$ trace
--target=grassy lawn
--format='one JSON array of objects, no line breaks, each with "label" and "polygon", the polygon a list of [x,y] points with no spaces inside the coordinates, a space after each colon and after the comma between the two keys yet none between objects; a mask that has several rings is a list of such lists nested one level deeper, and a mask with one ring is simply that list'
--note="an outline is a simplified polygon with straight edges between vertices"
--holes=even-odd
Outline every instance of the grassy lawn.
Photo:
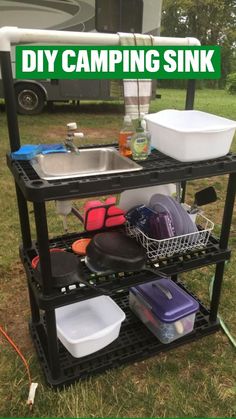
[{"label": "grassy lawn", "polygon": [[[28,390],[27,378],[23,364],[8,344],[0,337],[0,417],[169,417],[233,417],[236,412],[236,375],[235,352],[225,335],[221,332],[167,353],[151,358],[147,361],[110,371],[104,374],[76,384],[59,392],[50,389],[45,383],[34,348],[28,333],[28,321],[30,314],[25,275],[18,256],[18,246],[20,242],[19,222],[16,205],[14,183],[5,161],[5,155],[9,148],[5,112],[0,112],[0,220],[2,240],[0,250],[0,323],[22,350],[29,362],[33,379],[40,383],[34,409],[31,413],[26,405]],[[57,111],[50,113],[46,111],[41,115],[32,117],[19,117],[22,143],[59,142],[64,139],[66,122],[77,121],[86,135],[87,142],[116,140],[122,122],[123,110],[121,105],[97,103],[95,104],[84,104],[78,109],[68,106],[57,106]],[[236,263],[236,220],[234,215],[230,241],[233,252],[231,263],[227,265],[221,301],[220,312],[233,335],[236,336],[235,303],[236,299],[235,277]],[[220,90],[199,90],[196,95],[195,108],[231,118],[236,120],[236,96],[231,96]],[[218,202],[206,208],[206,213],[216,224],[216,233],[220,227],[227,177],[192,181],[187,191],[191,202],[192,193],[207,185],[214,185],[220,198]],[[189,285],[208,304],[208,287],[213,270],[210,266],[184,275]],[[163,99],[154,101],[151,106],[151,112],[169,108],[183,109],[185,93],[180,90],[164,90],[160,91]],[[54,202],[47,204],[50,236],[63,233],[62,223],[55,214]],[[69,219],[70,232],[81,228],[72,215]],[[236,140],[232,148],[236,153]]]}]

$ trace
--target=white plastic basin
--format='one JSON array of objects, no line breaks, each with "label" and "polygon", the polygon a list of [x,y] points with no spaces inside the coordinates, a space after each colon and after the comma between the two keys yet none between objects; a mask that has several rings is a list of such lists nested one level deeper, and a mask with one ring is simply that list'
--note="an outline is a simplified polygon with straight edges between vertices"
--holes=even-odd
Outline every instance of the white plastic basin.
[{"label": "white plastic basin", "polygon": [[109,296],[100,296],[98,297],[79,302],[62,307],[56,309],[56,317],[57,333],[58,337],[63,344],[72,355],[77,358],[85,356],[95,352],[107,346],[119,336],[121,324],[125,318],[125,314],[115,302]]},{"label": "white plastic basin", "polygon": [[167,109],[153,114],[146,115],[145,117],[151,136],[152,145],[161,152],[180,161],[186,162],[206,160],[220,157],[226,155],[230,149],[236,127],[236,122],[222,117],[196,110],[183,111],[171,109]]}]

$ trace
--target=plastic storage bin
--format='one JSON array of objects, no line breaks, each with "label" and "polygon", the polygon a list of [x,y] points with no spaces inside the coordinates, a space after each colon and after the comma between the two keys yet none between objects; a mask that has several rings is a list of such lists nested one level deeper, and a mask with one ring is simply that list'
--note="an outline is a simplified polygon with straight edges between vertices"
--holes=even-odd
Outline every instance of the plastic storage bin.
[{"label": "plastic storage bin", "polygon": [[162,343],[167,344],[193,331],[196,313],[199,308],[198,302],[194,299],[171,280],[167,278],[163,278],[130,289],[129,296],[129,303],[131,309],[149,329]]},{"label": "plastic storage bin", "polygon": [[198,161],[216,158],[226,155],[230,149],[236,127],[236,121],[234,121],[211,114],[195,110],[183,111],[169,109],[145,116],[151,136],[152,145],[160,151],[169,156],[177,160],[184,162]]},{"label": "plastic storage bin", "polygon": [[77,358],[85,356],[95,352],[103,348],[116,339],[119,335],[121,324],[125,318],[125,314],[113,300],[107,296],[101,296],[86,300],[62,307],[56,309],[56,321],[58,338],[72,355]]}]

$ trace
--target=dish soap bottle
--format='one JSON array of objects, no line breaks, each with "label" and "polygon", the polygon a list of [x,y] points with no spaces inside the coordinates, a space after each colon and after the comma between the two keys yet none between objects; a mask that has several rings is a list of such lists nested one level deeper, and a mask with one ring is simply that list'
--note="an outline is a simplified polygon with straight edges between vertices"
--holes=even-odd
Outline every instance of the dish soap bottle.
[{"label": "dish soap bottle", "polygon": [[132,154],[130,146],[130,142],[131,138],[135,132],[135,130],[130,115],[125,115],[124,118],[123,126],[119,134],[119,153],[126,157],[131,157]]},{"label": "dish soap bottle", "polygon": [[139,124],[135,134],[132,136],[131,141],[131,146],[132,156],[134,160],[146,160],[150,152],[151,141],[150,136],[147,131],[143,128],[143,122],[147,122],[143,120],[139,120]]}]

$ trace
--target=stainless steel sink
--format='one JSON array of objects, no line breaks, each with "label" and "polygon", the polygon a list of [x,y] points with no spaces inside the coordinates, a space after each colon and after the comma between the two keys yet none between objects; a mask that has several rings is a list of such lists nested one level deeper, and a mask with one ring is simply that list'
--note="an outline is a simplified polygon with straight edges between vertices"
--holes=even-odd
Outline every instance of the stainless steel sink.
[{"label": "stainless steel sink", "polygon": [[112,174],[141,170],[142,167],[128,158],[121,156],[115,148],[109,147],[100,148],[81,149],[79,155],[73,152],[48,154],[44,155],[40,154],[31,160],[31,164],[34,169],[41,179],[52,180],[68,178],[92,176],[106,174]]}]

